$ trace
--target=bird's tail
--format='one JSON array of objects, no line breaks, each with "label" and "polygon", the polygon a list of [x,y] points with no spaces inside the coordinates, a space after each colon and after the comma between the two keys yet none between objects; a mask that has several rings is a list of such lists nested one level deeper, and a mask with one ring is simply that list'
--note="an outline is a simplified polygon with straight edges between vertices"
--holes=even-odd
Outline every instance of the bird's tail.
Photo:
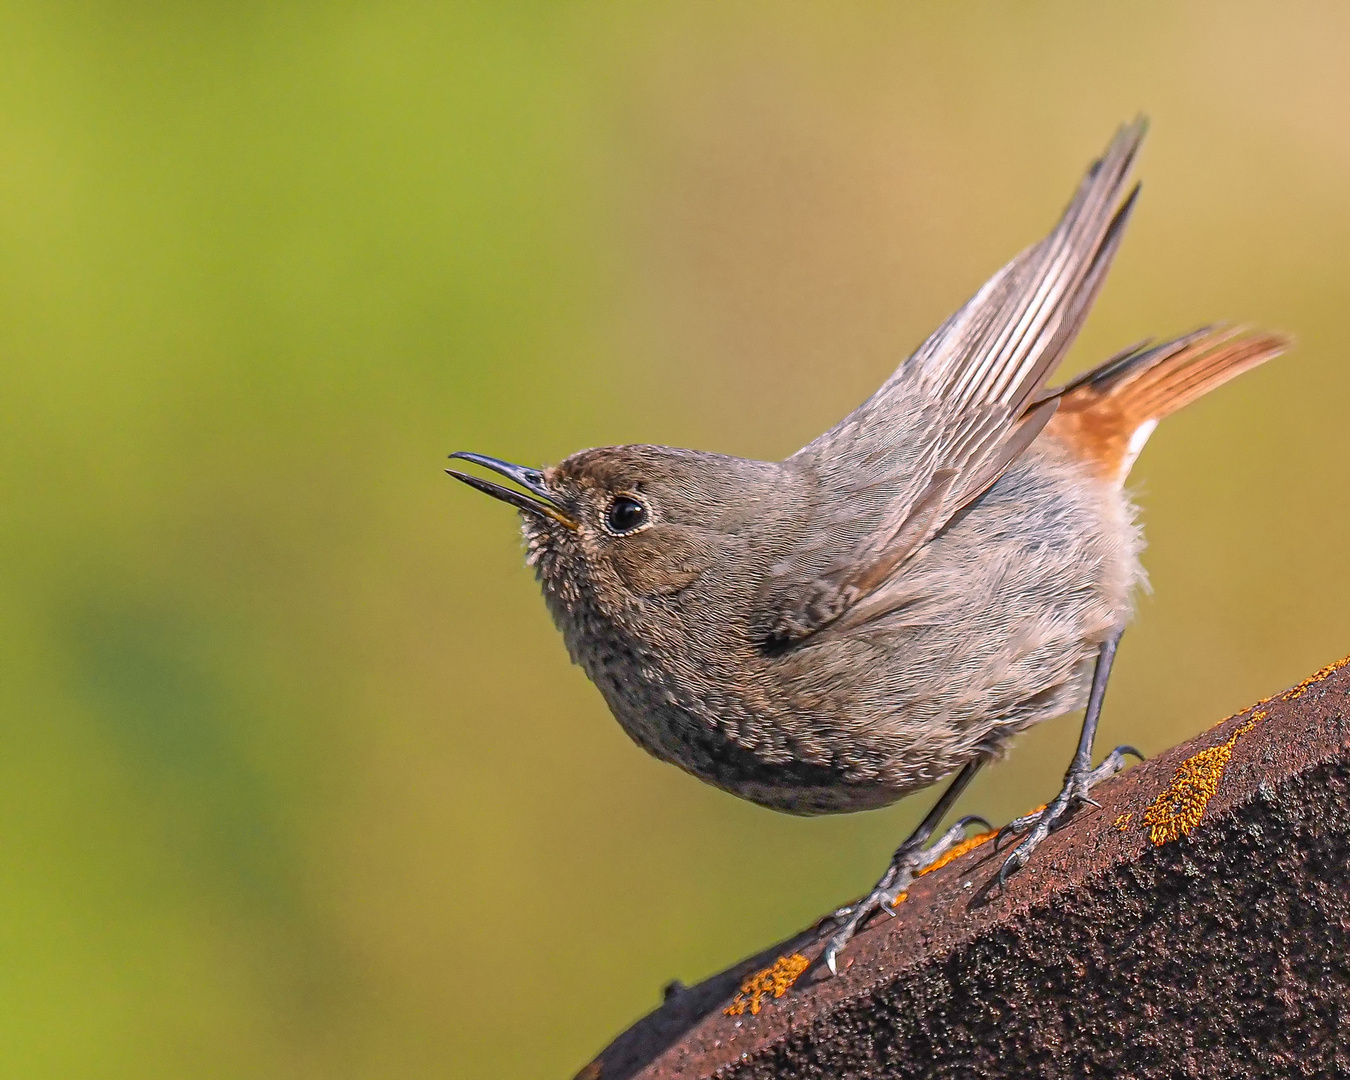
[{"label": "bird's tail", "polygon": [[1052,394],[1059,398],[1059,407],[1046,430],[1075,447],[1103,475],[1122,482],[1158,421],[1233,378],[1277,356],[1288,348],[1289,340],[1279,334],[1227,328],[1205,328],[1166,343],[1131,347]]}]

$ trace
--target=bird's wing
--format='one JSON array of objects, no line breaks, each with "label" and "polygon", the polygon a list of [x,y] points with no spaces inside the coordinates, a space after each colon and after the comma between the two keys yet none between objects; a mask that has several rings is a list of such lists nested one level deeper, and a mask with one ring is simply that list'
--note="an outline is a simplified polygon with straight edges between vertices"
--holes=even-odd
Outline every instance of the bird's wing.
[{"label": "bird's wing", "polygon": [[1001,269],[921,346],[865,404],[788,460],[815,477],[820,498],[814,516],[821,526],[800,539],[766,579],[752,630],[765,641],[788,645],[827,625],[884,582],[963,507],[987,489],[1040,432],[1056,410],[1057,400],[1037,397],[1081,327],[1114,256],[1138,192],[1138,184],[1121,200],[1127,176],[1147,126],[1142,119],[1121,129],[1100,160],[1093,163],[1053,232]]}]

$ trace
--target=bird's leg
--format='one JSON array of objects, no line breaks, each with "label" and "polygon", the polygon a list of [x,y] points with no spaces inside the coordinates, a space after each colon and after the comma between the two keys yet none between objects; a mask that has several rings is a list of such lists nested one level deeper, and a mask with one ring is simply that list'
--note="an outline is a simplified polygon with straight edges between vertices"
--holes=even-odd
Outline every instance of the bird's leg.
[{"label": "bird's leg", "polygon": [[965,827],[973,823],[980,823],[988,830],[989,824],[982,818],[973,816],[963,817],[928,848],[923,847],[974,776],[982,762],[975,760],[965,765],[920,824],[895,852],[887,869],[872,891],[861,901],[835,912],[834,921],[843,920],[843,925],[832,935],[823,952],[823,958],[832,973],[837,973],[837,958],[852,937],[873,912],[883,910],[890,914],[897,899],[921,872],[929,867],[964,838]]},{"label": "bird's leg", "polygon": [[1035,848],[1055,829],[1064,823],[1082,805],[1099,805],[1090,796],[1091,788],[1102,780],[1114,775],[1124,768],[1126,755],[1132,755],[1143,761],[1143,755],[1132,746],[1118,746],[1094,769],[1091,764],[1093,744],[1109,676],[1121,635],[1119,631],[1102,643],[1098,656],[1077,750],[1066,774],[1063,788],[1054,800],[1039,810],[1016,819],[1004,826],[995,841],[995,847],[1008,832],[1015,835],[1026,834],[1004,862],[999,871],[1000,885],[1011,874],[1026,864]]}]

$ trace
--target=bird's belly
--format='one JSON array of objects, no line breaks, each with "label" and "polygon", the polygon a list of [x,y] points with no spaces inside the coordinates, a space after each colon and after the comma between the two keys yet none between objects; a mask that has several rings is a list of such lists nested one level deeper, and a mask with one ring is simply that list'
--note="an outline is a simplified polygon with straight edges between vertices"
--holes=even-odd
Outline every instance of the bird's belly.
[{"label": "bird's belly", "polygon": [[699,700],[680,703],[649,679],[638,682],[605,670],[592,675],[621,727],[636,743],[652,755],[738,797],[781,812],[804,815],[851,812],[883,807],[942,778],[986,748],[963,754],[957,746],[935,746],[919,754],[904,753],[888,739],[872,737],[857,727],[856,716],[795,713],[778,708],[766,713],[764,701],[751,702],[719,690],[714,701]]},{"label": "bird's belly", "polygon": [[782,812],[807,815],[864,810],[888,805],[908,792],[936,780],[942,773],[898,791],[872,769],[858,770],[851,754],[834,757],[821,753],[818,743],[812,751],[796,751],[779,738],[769,737],[767,725],[762,728],[766,737],[757,741],[747,737],[726,722],[710,719],[706,714],[668,704],[634,713],[626,709],[613,709],[616,718],[632,739],[654,756],[738,797]]}]

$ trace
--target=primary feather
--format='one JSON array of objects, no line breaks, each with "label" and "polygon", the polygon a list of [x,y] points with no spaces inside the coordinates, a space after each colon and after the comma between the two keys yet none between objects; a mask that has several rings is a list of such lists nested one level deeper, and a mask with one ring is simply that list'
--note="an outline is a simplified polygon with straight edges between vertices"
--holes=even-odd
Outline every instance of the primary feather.
[{"label": "primary feather", "polygon": [[866,403],[791,458],[821,477],[824,528],[802,539],[765,581],[758,630],[768,642],[786,644],[818,631],[869,595],[958,512],[987,489],[1046,426],[1058,403],[1052,398],[1027,409],[1076,336],[1112,261],[1139,188],[1120,198],[1146,127],[1142,119],[1121,129],[1101,159],[1091,166],[1057,226],[1046,238],[1012,260],[913,354]]}]

